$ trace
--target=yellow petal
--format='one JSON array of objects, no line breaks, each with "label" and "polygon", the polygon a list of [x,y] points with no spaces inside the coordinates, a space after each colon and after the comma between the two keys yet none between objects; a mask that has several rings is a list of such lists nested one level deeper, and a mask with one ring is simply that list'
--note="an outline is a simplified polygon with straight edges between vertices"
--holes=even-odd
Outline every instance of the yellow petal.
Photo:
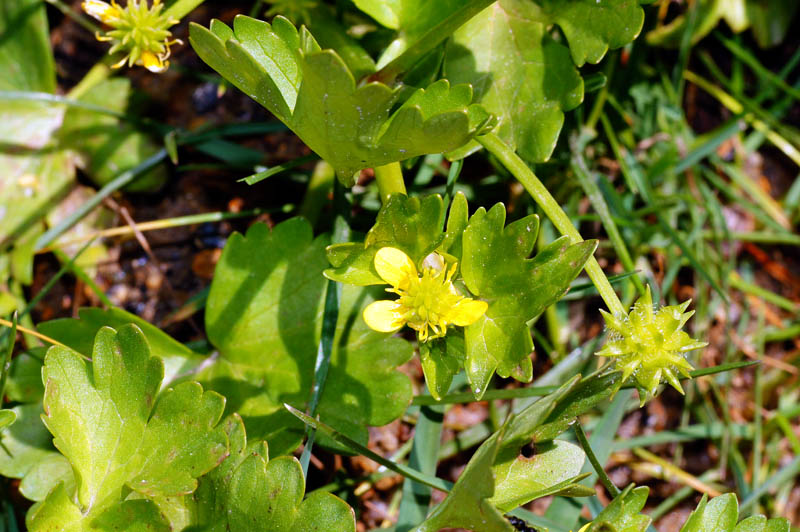
[{"label": "yellow petal", "polygon": [[121,60],[111,66],[112,69],[118,69],[124,66],[127,61],[128,61],[129,57],[130,56],[124,56]]},{"label": "yellow petal", "polygon": [[98,0],[84,0],[82,3],[82,9],[89,15],[102,22],[107,23],[119,17],[119,9],[115,6],[110,5],[104,1]]},{"label": "yellow petal", "polygon": [[482,316],[483,316],[488,308],[488,304],[484,301],[482,301],[465,298],[456,303],[449,311],[447,315],[448,321],[458,326],[468,326],[475,322]]},{"label": "yellow petal", "polygon": [[160,57],[148,51],[142,53],[141,61],[144,67],[154,73],[160,73],[164,72],[167,68],[169,62],[164,62]]},{"label": "yellow petal", "polygon": [[416,268],[412,260],[402,251],[396,248],[390,247],[385,247],[378,250],[374,259],[374,264],[377,272],[382,279],[393,287],[401,286],[410,277],[418,277]]},{"label": "yellow petal", "polygon": [[399,330],[406,322],[401,311],[402,306],[394,301],[383,300],[373,302],[364,309],[363,316],[364,320],[369,327],[379,332],[393,332]]}]

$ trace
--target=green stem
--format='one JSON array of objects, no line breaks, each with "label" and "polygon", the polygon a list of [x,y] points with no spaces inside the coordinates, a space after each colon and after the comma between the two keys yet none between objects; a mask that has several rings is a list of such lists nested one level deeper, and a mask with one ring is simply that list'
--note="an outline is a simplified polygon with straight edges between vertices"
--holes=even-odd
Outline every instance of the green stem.
[{"label": "green stem", "polygon": [[593,451],[585,434],[580,423],[576,423],[574,427],[577,439],[583,449],[596,472],[600,481],[606,489],[612,498],[616,497],[620,492],[608,476]]},{"label": "green stem", "polygon": [[[618,256],[626,271],[635,271],[635,265],[623,238],[613,218],[609,207],[599,187],[595,181],[582,155],[583,143],[577,137],[573,137],[570,143],[573,153],[571,166],[580,184],[598,215]],[[630,278],[641,296],[645,293],[645,287],[637,274]]]},{"label": "green stem", "polygon": [[299,209],[299,215],[304,217],[311,222],[312,227],[317,225],[320,213],[328,200],[328,196],[333,186],[335,179],[335,173],[333,167],[326,161],[320,160],[316,165],[311,176],[306,192]]},{"label": "green stem", "polygon": [[396,162],[374,168],[375,177],[378,187],[382,203],[386,203],[391,194],[407,194],[400,164]]},{"label": "green stem", "polygon": [[[584,240],[569,218],[547,189],[523,160],[502,140],[492,133],[476,138],[476,140],[501,161],[508,171],[512,173],[523,186],[531,195],[559,231],[570,238],[573,243],[578,243]],[[587,273],[612,314],[624,317],[627,313],[610,283],[594,257],[590,257],[584,267]]]},{"label": "green stem", "polygon": [[596,98],[589,116],[585,124],[588,129],[594,130],[603,108],[608,97],[609,89],[612,77],[618,56],[618,52],[615,51],[609,55],[606,65],[605,73],[606,75],[606,81]]}]

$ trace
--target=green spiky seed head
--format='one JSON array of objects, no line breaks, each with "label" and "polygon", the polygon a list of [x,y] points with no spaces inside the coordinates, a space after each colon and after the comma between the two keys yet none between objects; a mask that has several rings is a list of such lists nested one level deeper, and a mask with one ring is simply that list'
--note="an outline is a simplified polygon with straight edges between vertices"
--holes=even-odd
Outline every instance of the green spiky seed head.
[{"label": "green spiky seed head", "polygon": [[691,299],[679,305],[666,306],[654,311],[649,285],[645,293],[637,300],[628,316],[616,316],[601,310],[609,332],[609,337],[604,347],[595,355],[613,358],[617,368],[623,372],[623,382],[633,376],[635,386],[639,390],[641,405],[655,395],[662,378],[682,394],[684,393],[677,374],[690,378],[690,372],[693,368],[685,358],[687,352],[707,346],[707,342],[702,342],[694,339],[681,329],[695,311],[686,311]]},{"label": "green spiky seed head", "polygon": [[83,0],[82,5],[85,12],[110,27],[108,31],[97,33],[96,38],[101,41],[113,43],[108,54],[123,54],[121,59],[113,67],[140,65],[155,73],[165,72],[169,64],[170,46],[181,41],[177,39],[171,39],[171,32],[167,29],[180,22],[162,11],[164,6],[160,0],[153,0],[149,6],[147,0],[129,0],[124,9],[113,0],[110,4],[101,0]]}]

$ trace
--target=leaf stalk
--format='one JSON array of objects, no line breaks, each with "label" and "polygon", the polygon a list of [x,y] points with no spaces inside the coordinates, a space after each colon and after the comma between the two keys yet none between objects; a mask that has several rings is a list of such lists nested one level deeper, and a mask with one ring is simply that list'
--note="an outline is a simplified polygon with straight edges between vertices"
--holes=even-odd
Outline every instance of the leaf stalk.
[{"label": "leaf stalk", "polygon": [[[528,166],[515,152],[512,148],[495,134],[490,133],[475,139],[480,143],[502,163],[505,167],[525,188],[559,231],[570,238],[573,244],[578,243],[584,240],[569,218],[549,191]],[[618,316],[626,316],[627,312],[603,271],[593,256],[586,263],[584,267],[586,271],[611,313]]]}]

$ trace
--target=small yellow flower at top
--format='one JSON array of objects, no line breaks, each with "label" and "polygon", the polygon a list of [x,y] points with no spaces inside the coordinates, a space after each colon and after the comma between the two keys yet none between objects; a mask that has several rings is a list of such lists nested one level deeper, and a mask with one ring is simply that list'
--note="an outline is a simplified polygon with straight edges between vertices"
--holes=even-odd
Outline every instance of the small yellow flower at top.
[{"label": "small yellow flower at top", "polygon": [[122,8],[113,0],[110,4],[101,0],[83,0],[82,9],[88,14],[111,28],[107,31],[97,33],[96,38],[101,41],[113,43],[108,53],[112,55],[120,52],[124,54],[113,68],[119,68],[126,64],[130,67],[134,65],[140,65],[155,73],[165,72],[169,65],[168,59],[171,53],[170,45],[183,43],[178,39],[171,39],[171,32],[167,29],[180,22],[162,11],[164,7],[160,0],[153,0],[149,7],[146,0],[128,0],[126,7]]},{"label": "small yellow flower at top", "polygon": [[640,297],[627,317],[614,316],[601,310],[609,332],[609,338],[604,348],[595,355],[615,358],[616,368],[623,370],[622,381],[633,375],[642,405],[650,397],[654,397],[662,377],[680,393],[684,393],[676,372],[688,378],[693,367],[684,358],[686,352],[706,346],[707,342],[702,342],[694,339],[681,329],[694,313],[694,311],[685,312],[692,300],[686,301],[680,305],[666,306],[654,311],[649,285],[644,295]]},{"label": "small yellow flower at top", "polygon": [[406,253],[394,247],[385,247],[378,250],[374,259],[374,266],[379,276],[392,287],[385,290],[400,296],[395,301],[384,300],[373,302],[364,309],[363,317],[369,327],[380,332],[394,332],[407,325],[417,331],[419,341],[423,342],[445,336],[448,325],[467,326],[478,320],[487,311],[488,303],[461,295],[452,280],[457,268],[457,262],[448,268],[443,257],[436,252],[426,257],[421,275]]}]

